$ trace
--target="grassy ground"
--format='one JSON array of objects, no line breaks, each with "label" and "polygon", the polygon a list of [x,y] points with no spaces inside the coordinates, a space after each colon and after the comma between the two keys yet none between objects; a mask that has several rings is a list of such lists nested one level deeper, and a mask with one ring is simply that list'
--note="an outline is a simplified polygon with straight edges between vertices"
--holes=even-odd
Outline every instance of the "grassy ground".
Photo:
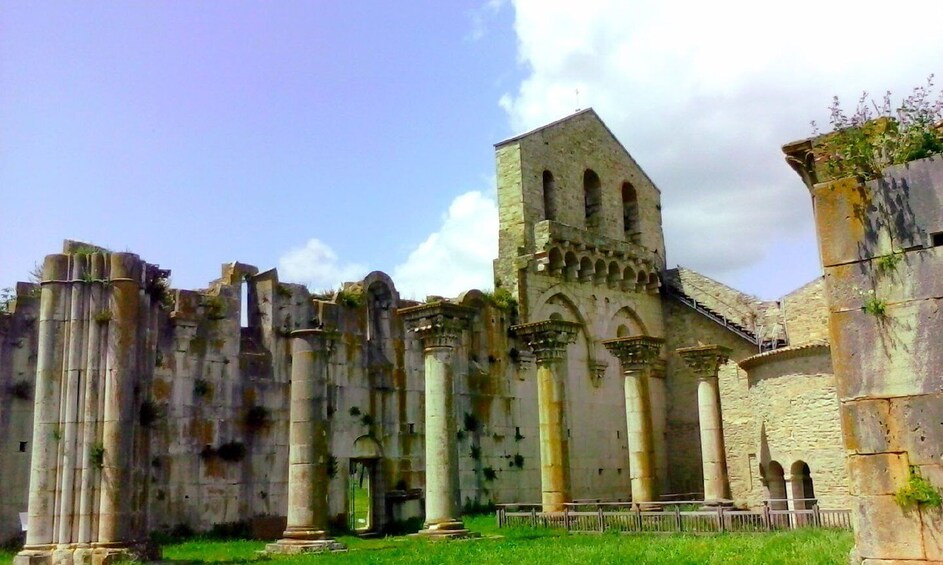
[{"label": "grassy ground", "polygon": [[[363,540],[349,535],[338,538],[350,548],[347,553],[274,558],[269,563],[302,564],[463,564],[467,563],[512,565],[520,563],[537,564],[563,563],[712,564],[845,564],[853,542],[850,531],[805,530],[767,534],[734,534],[705,536],[592,534],[567,534],[557,531],[526,528],[496,529],[493,516],[476,516],[466,519],[467,527],[484,535],[481,539],[438,543],[404,537]],[[195,539],[163,546],[165,560],[189,562],[195,565],[249,563],[267,560],[256,553],[264,547],[264,542]],[[0,562],[10,562],[14,554],[0,551]]]}]

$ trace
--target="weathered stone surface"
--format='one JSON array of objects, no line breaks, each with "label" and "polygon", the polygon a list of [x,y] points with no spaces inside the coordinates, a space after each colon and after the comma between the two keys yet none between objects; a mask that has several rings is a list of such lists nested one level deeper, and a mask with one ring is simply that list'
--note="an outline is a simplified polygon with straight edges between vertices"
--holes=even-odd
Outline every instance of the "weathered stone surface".
[{"label": "weathered stone surface", "polygon": [[905,453],[880,453],[869,455],[849,455],[848,462],[851,495],[858,496],[892,495],[905,485],[910,475],[908,460]]},{"label": "weathered stone surface", "polygon": [[893,496],[858,496],[853,499],[853,510],[857,520],[855,525],[856,539],[856,550],[861,559],[921,559],[925,558],[921,530],[921,519],[918,511],[904,511],[897,503]]}]

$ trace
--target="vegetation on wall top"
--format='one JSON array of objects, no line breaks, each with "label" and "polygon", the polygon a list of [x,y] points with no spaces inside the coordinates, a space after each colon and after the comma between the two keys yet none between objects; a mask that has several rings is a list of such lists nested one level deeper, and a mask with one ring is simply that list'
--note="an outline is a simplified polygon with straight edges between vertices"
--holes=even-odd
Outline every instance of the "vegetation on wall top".
[{"label": "vegetation on wall top", "polygon": [[[823,136],[817,141],[816,160],[821,162],[827,176],[832,179],[858,177],[866,180],[879,177],[884,168],[937,154],[943,153],[943,92],[935,93],[933,78],[931,74],[925,86],[919,86],[894,109],[890,92],[885,93],[880,103],[870,98],[866,91],[858,100],[857,106],[850,115],[843,110],[838,96],[834,97],[830,109],[830,125],[833,131]],[[814,120],[812,124],[814,136],[821,135]]]}]

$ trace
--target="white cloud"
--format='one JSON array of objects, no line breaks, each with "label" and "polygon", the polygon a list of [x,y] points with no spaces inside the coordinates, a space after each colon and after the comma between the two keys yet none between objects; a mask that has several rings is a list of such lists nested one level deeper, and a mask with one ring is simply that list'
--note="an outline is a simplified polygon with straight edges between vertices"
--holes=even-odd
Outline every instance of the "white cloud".
[{"label": "white cloud", "polygon": [[279,260],[279,275],[282,280],[303,283],[313,290],[321,290],[331,288],[338,288],[342,282],[361,280],[368,272],[366,268],[358,264],[339,262],[338,257],[331,247],[316,238],[308,239],[305,246],[292,249],[283,255]]},{"label": "white cloud", "polygon": [[441,228],[430,236],[410,253],[407,260],[393,269],[393,279],[400,293],[405,297],[423,298],[429,294],[455,296],[464,291],[475,288],[482,289],[493,287],[492,261],[497,255],[498,218],[496,201],[481,191],[470,191],[455,198],[443,218]]},{"label": "white cloud", "polygon": [[[518,56],[529,72],[516,92],[507,93],[500,101],[516,131],[524,131],[566,115],[579,106],[593,106],[661,189],[669,262],[699,268],[715,276],[726,276],[760,261],[776,241],[812,231],[810,198],[793,172],[784,164],[780,145],[810,135],[809,120],[827,121],[827,107],[836,93],[850,106],[863,89],[879,94],[890,88],[899,99],[940,67],[943,38],[930,23],[943,20],[943,3],[937,1],[899,1],[891,12],[901,19],[899,27],[890,26],[887,4],[799,0],[787,5],[749,1],[626,3],[621,0],[584,0],[579,3],[541,0],[514,0]],[[818,273],[816,250],[810,247],[808,265],[784,265],[782,276],[766,274],[766,278],[796,279],[784,284],[797,285]]]}]

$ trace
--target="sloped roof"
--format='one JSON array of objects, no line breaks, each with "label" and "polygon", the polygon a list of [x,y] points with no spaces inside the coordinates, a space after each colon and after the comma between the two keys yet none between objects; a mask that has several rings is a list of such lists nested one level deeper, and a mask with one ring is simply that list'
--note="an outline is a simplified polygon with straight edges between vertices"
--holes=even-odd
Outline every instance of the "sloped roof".
[{"label": "sloped roof", "polygon": [[736,289],[690,269],[679,266],[674,269],[667,270],[665,274],[665,283],[680,291],[706,307],[758,335],[762,339],[784,339],[785,335],[779,304],[775,301],[765,301]]}]

